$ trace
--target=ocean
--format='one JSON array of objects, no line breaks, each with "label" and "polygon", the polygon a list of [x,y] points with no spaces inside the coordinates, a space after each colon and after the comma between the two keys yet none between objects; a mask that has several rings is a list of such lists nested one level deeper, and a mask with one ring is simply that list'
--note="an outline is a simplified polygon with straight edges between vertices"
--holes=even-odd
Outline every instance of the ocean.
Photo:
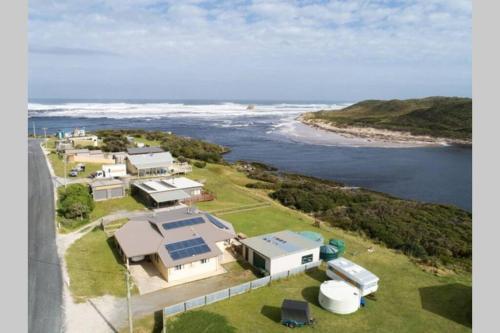
[{"label": "ocean", "polygon": [[116,129],[137,128],[170,131],[176,134],[194,137],[227,146],[232,150],[224,158],[230,162],[241,159],[263,162],[277,167],[281,170],[340,181],[351,186],[359,186],[404,198],[428,202],[456,205],[468,211],[472,211],[472,148],[448,146],[426,147],[409,147],[400,145],[384,146],[358,139],[347,139],[333,133],[311,128],[294,119],[303,112],[325,109],[339,109],[353,102],[287,102],[243,101],[224,102],[216,101],[177,101],[97,100],[90,101],[74,100],[31,100],[28,106],[28,129],[31,134],[34,124],[38,135],[43,134],[45,128],[48,135],[59,130],[69,130],[75,127],[82,127],[89,131],[109,128]]}]

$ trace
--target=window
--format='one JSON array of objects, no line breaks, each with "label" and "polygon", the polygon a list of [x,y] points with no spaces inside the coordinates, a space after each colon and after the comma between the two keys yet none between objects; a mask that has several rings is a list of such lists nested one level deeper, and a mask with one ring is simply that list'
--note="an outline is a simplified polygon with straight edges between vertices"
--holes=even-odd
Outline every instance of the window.
[{"label": "window", "polygon": [[203,264],[207,263],[208,261],[208,259],[202,259],[201,262]]},{"label": "window", "polygon": [[175,268],[175,270],[179,270],[183,269],[183,266],[185,265],[176,265]]},{"label": "window", "polygon": [[311,253],[310,255],[306,255],[302,257],[301,262],[301,264],[304,264],[309,263],[313,261],[313,256]]}]

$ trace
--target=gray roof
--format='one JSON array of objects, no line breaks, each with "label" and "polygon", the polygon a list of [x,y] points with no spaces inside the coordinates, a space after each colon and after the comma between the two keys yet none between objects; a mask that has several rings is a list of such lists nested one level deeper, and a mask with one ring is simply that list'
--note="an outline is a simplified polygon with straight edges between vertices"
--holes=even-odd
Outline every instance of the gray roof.
[{"label": "gray roof", "polygon": [[121,180],[117,179],[97,179],[99,180],[95,180],[90,184],[92,188],[94,188],[104,186],[111,186],[115,185],[124,186],[124,184]]},{"label": "gray roof", "polygon": [[89,149],[66,149],[65,152],[67,155],[70,154],[74,154],[89,153]]},{"label": "gray roof", "polygon": [[170,190],[170,191],[151,193],[149,194],[154,201],[158,203],[168,202],[170,201],[181,200],[189,198],[190,196],[189,194],[182,190]]},{"label": "gray roof", "polygon": [[160,152],[162,153],[144,154],[128,156],[130,163],[139,169],[152,168],[159,168],[163,167],[166,168],[170,166],[173,162],[173,158],[170,152]]},{"label": "gray roof", "polygon": [[380,279],[374,274],[362,267],[345,258],[341,257],[328,262],[328,265],[339,271],[346,276],[355,282],[359,283],[360,285],[364,285],[370,283],[375,282]]},{"label": "gray roof", "polygon": [[317,248],[319,249],[321,245],[297,233],[287,230],[263,235],[241,240],[242,243],[259,253],[269,258],[274,258],[292,254],[298,252]]},{"label": "gray roof", "polygon": [[156,147],[139,147],[127,148],[127,152],[129,155],[148,154],[153,153],[157,153],[164,152],[164,150],[163,148],[154,146]]},{"label": "gray roof", "polygon": [[[142,255],[157,253],[166,267],[170,267],[209,258],[215,257],[221,254],[221,250],[217,247],[216,243],[222,241],[234,238],[235,234],[233,227],[229,222],[216,218],[226,228],[221,228],[210,222],[205,212],[189,213],[186,207],[173,210],[159,213],[157,213],[155,217],[140,221],[131,221],[115,232],[115,236],[120,246],[128,257]],[[173,260],[165,246],[165,245],[191,239],[197,238],[202,237],[210,250],[208,252],[176,260]],[[205,221],[200,224],[185,226],[169,229],[164,228],[163,224],[189,219],[200,217]]]}]

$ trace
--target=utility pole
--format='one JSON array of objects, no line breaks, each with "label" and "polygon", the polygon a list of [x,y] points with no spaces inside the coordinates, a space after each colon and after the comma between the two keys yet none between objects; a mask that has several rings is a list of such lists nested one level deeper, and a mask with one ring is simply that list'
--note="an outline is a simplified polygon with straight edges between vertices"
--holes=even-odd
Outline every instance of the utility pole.
[{"label": "utility pole", "polygon": [[64,185],[66,189],[67,187],[67,165],[66,167],[67,161],[67,157],[65,153],[63,158],[64,160],[64,174],[65,180]]},{"label": "utility pole", "polygon": [[36,134],[35,123],[33,120],[32,124],[33,128],[33,137],[36,138]]},{"label": "utility pole", "polygon": [[126,263],[126,274],[127,294],[127,299],[128,311],[129,329],[129,333],[133,333],[133,323],[131,303],[130,286],[130,282],[129,263],[129,259],[127,256]]},{"label": "utility pole", "polygon": [[47,148],[47,136],[46,132],[47,128],[43,128],[44,132],[44,138],[45,148]]}]

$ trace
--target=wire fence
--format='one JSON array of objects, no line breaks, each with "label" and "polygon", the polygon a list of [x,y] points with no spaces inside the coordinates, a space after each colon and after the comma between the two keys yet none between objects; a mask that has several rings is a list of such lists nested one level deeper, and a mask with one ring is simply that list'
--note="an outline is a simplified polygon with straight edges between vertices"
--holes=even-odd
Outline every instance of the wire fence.
[{"label": "wire fence", "polygon": [[319,267],[322,261],[316,261],[299,266],[290,270],[267,276],[257,279],[232,287],[221,290],[185,301],[171,306],[165,307],[163,313],[165,318],[182,313],[189,310],[197,308],[220,301],[231,298],[231,297],[243,294],[252,290],[260,288],[269,284],[273,281],[275,281],[299,274],[311,269]]}]

